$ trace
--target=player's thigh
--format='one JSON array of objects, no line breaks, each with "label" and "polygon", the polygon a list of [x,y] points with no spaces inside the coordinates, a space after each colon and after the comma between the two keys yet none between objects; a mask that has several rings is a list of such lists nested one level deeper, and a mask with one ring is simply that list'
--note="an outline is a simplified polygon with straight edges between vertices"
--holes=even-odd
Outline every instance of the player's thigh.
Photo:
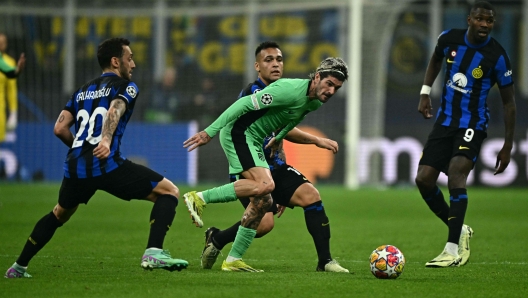
[{"label": "player's thigh", "polygon": [[447,168],[452,157],[453,137],[456,133],[453,129],[439,125],[435,125],[429,136],[423,150],[419,165],[423,165],[432,167],[438,171],[447,172]]},{"label": "player's thigh", "polygon": [[[303,206],[304,203],[301,198],[294,197],[299,189],[301,190],[300,194],[302,194],[305,187],[310,189],[310,185],[318,195],[317,191],[306,177],[299,171],[293,167],[286,164],[286,165],[276,168],[272,173],[273,180],[275,181],[275,188],[272,194],[275,204],[278,204],[292,208],[295,206]],[[310,200],[311,198],[306,197],[305,200]],[[313,195],[313,192],[308,192]],[[305,195],[309,193],[306,191]]]},{"label": "player's thigh", "polygon": [[132,199],[147,199],[153,191],[164,178],[163,176],[152,170],[144,166],[132,162],[126,159],[125,162],[115,170],[105,175],[105,182],[101,189],[121,199],[128,201]]},{"label": "player's thigh", "polygon": [[70,210],[76,208],[80,204],[87,204],[88,202],[95,193],[100,186],[100,177],[79,179],[77,178],[70,178],[64,177],[59,191],[59,196],[58,203],[63,209]]},{"label": "player's thigh", "polygon": [[[226,132],[222,129],[220,142],[229,163],[229,174],[237,174],[256,167],[269,169],[269,166],[266,161],[262,147],[262,141],[255,140],[241,132],[234,131]],[[250,179],[252,178],[246,177],[246,178]]]},{"label": "player's thigh", "polygon": [[[452,157],[459,156],[464,156],[472,162],[472,169],[478,158],[483,141],[487,138],[487,133],[483,131],[470,128],[466,129],[459,129],[453,139]],[[451,164],[453,162],[450,162],[450,168],[452,167]]]}]

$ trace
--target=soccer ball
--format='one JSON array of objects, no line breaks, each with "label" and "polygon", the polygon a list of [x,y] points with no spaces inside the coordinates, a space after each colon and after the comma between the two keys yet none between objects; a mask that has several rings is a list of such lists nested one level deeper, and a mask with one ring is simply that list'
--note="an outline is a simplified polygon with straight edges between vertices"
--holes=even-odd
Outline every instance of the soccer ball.
[{"label": "soccer ball", "polygon": [[370,258],[370,269],[372,273],[376,278],[383,279],[394,279],[401,275],[403,271],[405,263],[405,258],[402,252],[396,247],[392,245],[383,245],[378,247],[371,253]]}]

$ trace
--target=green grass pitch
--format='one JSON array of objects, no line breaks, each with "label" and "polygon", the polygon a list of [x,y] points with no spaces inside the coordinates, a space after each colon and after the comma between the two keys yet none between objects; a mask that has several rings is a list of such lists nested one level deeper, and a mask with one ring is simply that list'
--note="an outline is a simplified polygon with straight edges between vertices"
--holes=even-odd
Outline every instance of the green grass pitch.
[{"label": "green grass pitch", "polygon": [[[151,203],[140,201],[125,202],[99,191],[86,206],[82,206],[67,224],[58,230],[52,240],[31,262],[28,271],[34,277],[30,279],[0,279],[0,294],[4,297],[307,297],[528,297],[528,189],[495,189],[469,188],[469,203],[466,221],[475,231],[471,244],[472,253],[469,263],[465,267],[436,269],[425,268],[424,264],[442,251],[447,237],[447,228],[429,210],[415,189],[390,189],[383,191],[369,189],[350,191],[340,187],[320,186],[320,190],[331,225],[331,250],[334,258],[355,274],[315,273],[316,255],[312,240],[306,229],[302,209],[287,209],[283,217],[276,219],[275,229],[264,238],[255,240],[245,256],[247,263],[259,269],[265,269],[265,273],[236,273],[220,271],[221,260],[227,256],[230,246],[226,247],[212,270],[203,270],[199,266],[205,228],[200,229],[193,226],[183,203],[178,205],[176,218],[166,238],[165,246],[174,257],[186,259],[190,264],[189,268],[180,272],[170,272],[162,270],[143,271],[139,265],[147,241]],[[0,184],[0,268],[2,275],[15,260],[37,220],[50,211],[56,203],[59,184],[7,184]],[[407,260],[403,275],[395,280],[378,280],[370,273],[368,259],[371,251],[381,244],[392,244],[401,249]],[[243,211],[239,202],[206,206],[204,213],[204,227],[214,226],[224,228],[239,220]],[[181,194],[192,189],[188,187],[180,187]],[[202,191],[205,186],[195,188]]]}]

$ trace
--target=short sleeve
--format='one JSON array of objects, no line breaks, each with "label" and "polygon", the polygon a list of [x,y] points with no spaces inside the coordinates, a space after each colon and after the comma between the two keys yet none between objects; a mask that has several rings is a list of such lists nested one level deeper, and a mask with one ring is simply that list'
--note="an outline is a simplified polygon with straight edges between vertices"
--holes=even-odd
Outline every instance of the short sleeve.
[{"label": "short sleeve", "polygon": [[494,70],[495,72],[495,79],[499,88],[503,88],[513,84],[512,71],[511,65],[508,57],[504,52],[504,54],[500,56],[498,60]]},{"label": "short sleeve", "polygon": [[444,31],[439,35],[437,40],[437,44],[434,51],[437,57],[441,57],[439,58],[445,57],[444,49],[447,47],[446,38],[447,40],[446,34],[451,30],[448,30]]},{"label": "short sleeve", "polygon": [[129,81],[128,84],[123,84],[116,95],[115,98],[120,98],[124,100],[127,104],[128,105],[133,104],[136,99],[138,95],[139,91],[138,87],[137,86],[134,82]]}]

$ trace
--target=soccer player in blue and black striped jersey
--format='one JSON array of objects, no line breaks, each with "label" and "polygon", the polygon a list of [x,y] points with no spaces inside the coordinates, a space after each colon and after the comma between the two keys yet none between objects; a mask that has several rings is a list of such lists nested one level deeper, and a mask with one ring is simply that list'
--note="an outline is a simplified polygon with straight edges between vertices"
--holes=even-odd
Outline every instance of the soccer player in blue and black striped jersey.
[{"label": "soccer player in blue and black striped jersey", "polygon": [[[495,174],[501,174],[509,164],[513,142],[516,111],[511,65],[507,53],[499,43],[489,35],[495,23],[495,10],[488,2],[482,1],[474,4],[467,19],[468,29],[454,29],[445,31],[439,36],[437,45],[427,68],[419,102],[418,111],[427,119],[431,118],[432,105],[429,95],[433,83],[440,71],[444,60],[446,65],[441,102],[437,112],[436,121],[424,147],[416,178],[416,183],[423,198],[431,210],[447,225],[449,230],[447,242],[443,252],[437,257],[426,263],[426,267],[456,267],[467,264],[470,254],[469,241],[473,234],[473,230],[463,223],[468,203],[468,196],[466,188],[467,177],[475,164],[482,144],[487,135],[489,112],[486,101],[490,90],[496,83],[499,88],[504,108],[505,136],[504,144],[497,157]],[[450,202],[449,207],[436,183],[441,171],[447,173]]]},{"label": "soccer player in blue and black striped jersey", "polygon": [[[167,250],[163,250],[163,244],[166,233],[175,218],[175,209],[178,203],[179,190],[172,182],[150,169],[127,160],[121,153],[119,147],[127,124],[132,114],[139,91],[137,85],[130,80],[135,66],[129,40],[122,38],[112,38],[101,43],[98,48],[97,57],[103,72],[101,76],[88,82],[74,93],[59,116],[54,129],[55,135],[70,148],[64,166],[65,173],[59,193],[58,203],[53,210],[38,221],[26,243],[20,256],[5,274],[5,278],[31,277],[26,271],[29,262],[52,237],[56,230],[69,220],[81,204],[86,204],[97,190],[103,190],[123,200],[140,199],[152,201],[154,205],[150,217],[150,234],[145,252],[140,265],[149,270],[161,268],[171,271],[185,269],[188,265],[187,261],[172,258]],[[75,124],[75,135],[69,130]]]}]

